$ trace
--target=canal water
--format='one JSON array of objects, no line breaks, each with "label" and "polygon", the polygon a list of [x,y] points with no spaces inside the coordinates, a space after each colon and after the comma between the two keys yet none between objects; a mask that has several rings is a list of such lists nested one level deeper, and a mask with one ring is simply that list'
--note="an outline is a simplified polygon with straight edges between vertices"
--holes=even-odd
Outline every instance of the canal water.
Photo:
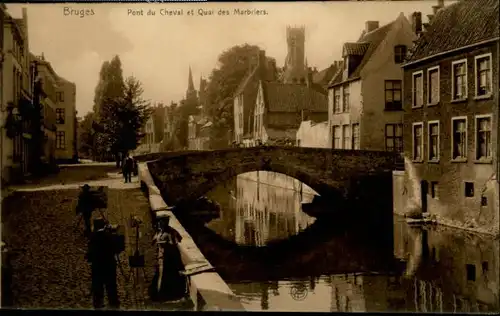
[{"label": "canal water", "polygon": [[[500,256],[498,239],[439,226],[428,227],[408,225],[403,218],[394,217],[392,231],[369,231],[355,226],[342,230],[342,223],[330,224],[306,215],[302,210],[302,203],[310,203],[316,194],[312,189],[294,179],[284,175],[261,171],[243,174],[232,180],[221,184],[206,196],[220,204],[220,214],[204,225],[224,240],[224,246],[210,246],[211,240],[201,244],[202,250],[216,267],[231,288],[248,310],[291,311],[318,311],[365,312],[388,311],[427,312],[499,312],[499,267]],[[391,234],[390,257],[386,251],[378,248],[382,243],[373,242]],[[273,249],[265,253],[266,248]]]}]

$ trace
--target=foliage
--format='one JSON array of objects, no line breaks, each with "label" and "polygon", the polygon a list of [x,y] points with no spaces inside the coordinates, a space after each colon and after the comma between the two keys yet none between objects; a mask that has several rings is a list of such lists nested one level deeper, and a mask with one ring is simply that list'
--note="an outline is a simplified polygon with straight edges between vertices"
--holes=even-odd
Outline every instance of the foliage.
[{"label": "foliage", "polygon": [[218,67],[212,70],[207,88],[207,114],[211,117],[213,124],[213,138],[223,137],[232,129],[234,120],[233,117],[233,98],[237,89],[251,68],[257,64],[259,48],[258,46],[243,44],[245,45],[235,46],[223,52],[218,59]]},{"label": "foliage", "polygon": [[94,141],[94,133],[92,128],[94,120],[94,116],[95,116],[94,112],[88,112],[78,123],[78,152],[82,157],[86,157],[88,158],[93,157],[95,153],[93,149]]},{"label": "foliage", "polygon": [[140,137],[140,132],[150,114],[149,103],[142,98],[143,91],[141,83],[135,78],[131,76],[124,80],[119,56],[115,56],[111,61],[107,61],[103,63],[99,76],[99,81],[95,89],[93,122],[93,146],[97,160],[110,159],[112,155],[116,155],[119,152],[127,152],[136,148]]}]

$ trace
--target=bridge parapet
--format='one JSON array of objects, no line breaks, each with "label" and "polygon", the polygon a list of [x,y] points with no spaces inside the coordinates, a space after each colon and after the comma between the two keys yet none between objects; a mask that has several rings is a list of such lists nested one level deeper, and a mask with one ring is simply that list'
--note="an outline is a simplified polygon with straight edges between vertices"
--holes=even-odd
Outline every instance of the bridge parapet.
[{"label": "bridge parapet", "polygon": [[287,147],[263,147],[239,148],[211,151],[196,151],[176,153],[162,153],[154,154],[148,158],[159,157],[155,160],[148,163],[156,184],[160,189],[165,200],[170,204],[176,204],[184,200],[189,200],[200,196],[223,181],[228,180],[242,173],[260,170],[282,173],[295,178],[311,187],[322,195],[335,189],[339,195],[346,196],[346,191],[350,186],[353,180],[373,174],[390,173],[396,168],[398,156],[392,153],[378,151],[338,150],[315,148]]}]

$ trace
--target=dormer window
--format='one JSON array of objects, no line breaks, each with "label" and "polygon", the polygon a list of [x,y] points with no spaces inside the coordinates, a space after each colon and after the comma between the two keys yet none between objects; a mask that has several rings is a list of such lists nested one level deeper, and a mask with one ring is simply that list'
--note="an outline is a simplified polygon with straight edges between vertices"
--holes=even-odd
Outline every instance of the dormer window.
[{"label": "dormer window", "polygon": [[407,47],[404,45],[398,45],[394,47],[394,59],[396,64],[399,64],[404,62],[407,52]]}]

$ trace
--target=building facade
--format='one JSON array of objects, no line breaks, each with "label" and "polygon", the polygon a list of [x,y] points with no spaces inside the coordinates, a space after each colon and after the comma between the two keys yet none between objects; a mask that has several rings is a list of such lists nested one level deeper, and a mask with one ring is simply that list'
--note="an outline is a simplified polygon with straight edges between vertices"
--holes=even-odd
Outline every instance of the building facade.
[{"label": "building facade", "polygon": [[296,142],[297,131],[302,121],[307,120],[312,120],[317,122],[326,121],[328,117],[328,103],[327,96],[306,85],[298,84],[289,84],[273,82],[266,82],[260,81],[259,88],[255,104],[253,134],[253,145],[260,143],[294,145]]},{"label": "building facade", "polygon": [[212,123],[208,119],[198,115],[195,116],[191,115],[188,122],[188,150],[210,150],[210,130]]},{"label": "building facade", "polygon": [[498,180],[499,158],[498,130],[499,108],[498,90],[499,84],[499,3],[493,0],[464,0],[439,10],[422,33],[404,70],[404,134],[406,167],[405,180],[405,191],[408,201],[408,208],[435,217],[439,222],[486,231],[498,234],[499,212],[499,184]]},{"label": "building facade", "polygon": [[56,124],[57,128],[56,135],[56,147],[55,156],[58,162],[78,162],[77,147],[77,134],[76,130],[77,126],[76,121],[76,85],[59,76],[57,77],[56,100],[55,108],[56,116]]},{"label": "building facade", "polygon": [[328,125],[328,121],[321,122],[317,123],[308,119],[307,121],[302,121],[299,128],[297,132],[296,141],[296,146],[299,147],[322,148],[330,148],[331,144],[330,144],[328,135],[329,133]]},{"label": "building facade", "polygon": [[236,143],[242,143],[248,145],[252,135],[254,113],[253,113],[260,80],[273,82],[277,80],[277,72],[276,65],[274,60],[266,56],[265,51],[262,50],[258,52],[257,65],[249,69],[249,74],[245,77],[236,91],[234,98],[233,110],[234,112],[234,139]]},{"label": "building facade", "polygon": [[416,37],[411,24],[402,13],[392,22],[379,28],[379,21],[367,21],[363,33],[357,42],[345,43],[343,49],[343,61],[342,66],[330,83],[329,92],[329,131],[331,147],[337,149],[383,150],[402,152],[403,146],[402,75],[401,66],[406,55],[407,49],[413,45],[413,41]]},{"label": "building facade", "polygon": [[38,57],[31,54],[32,65],[35,69],[36,76],[35,81],[41,121],[40,125],[43,138],[40,140],[42,149],[41,153],[41,162],[44,164],[54,164],[56,160],[56,148],[57,120],[56,116],[57,94],[57,76],[50,63],[46,61],[43,55]]},{"label": "building facade", "polygon": [[33,110],[32,97],[32,80],[29,54],[28,27],[28,20],[26,7],[22,11],[22,18],[18,19],[11,17],[3,6],[2,15],[3,19],[2,26],[2,63],[1,107],[1,164],[2,180],[7,182],[20,180],[32,170],[32,147],[31,134]]}]

